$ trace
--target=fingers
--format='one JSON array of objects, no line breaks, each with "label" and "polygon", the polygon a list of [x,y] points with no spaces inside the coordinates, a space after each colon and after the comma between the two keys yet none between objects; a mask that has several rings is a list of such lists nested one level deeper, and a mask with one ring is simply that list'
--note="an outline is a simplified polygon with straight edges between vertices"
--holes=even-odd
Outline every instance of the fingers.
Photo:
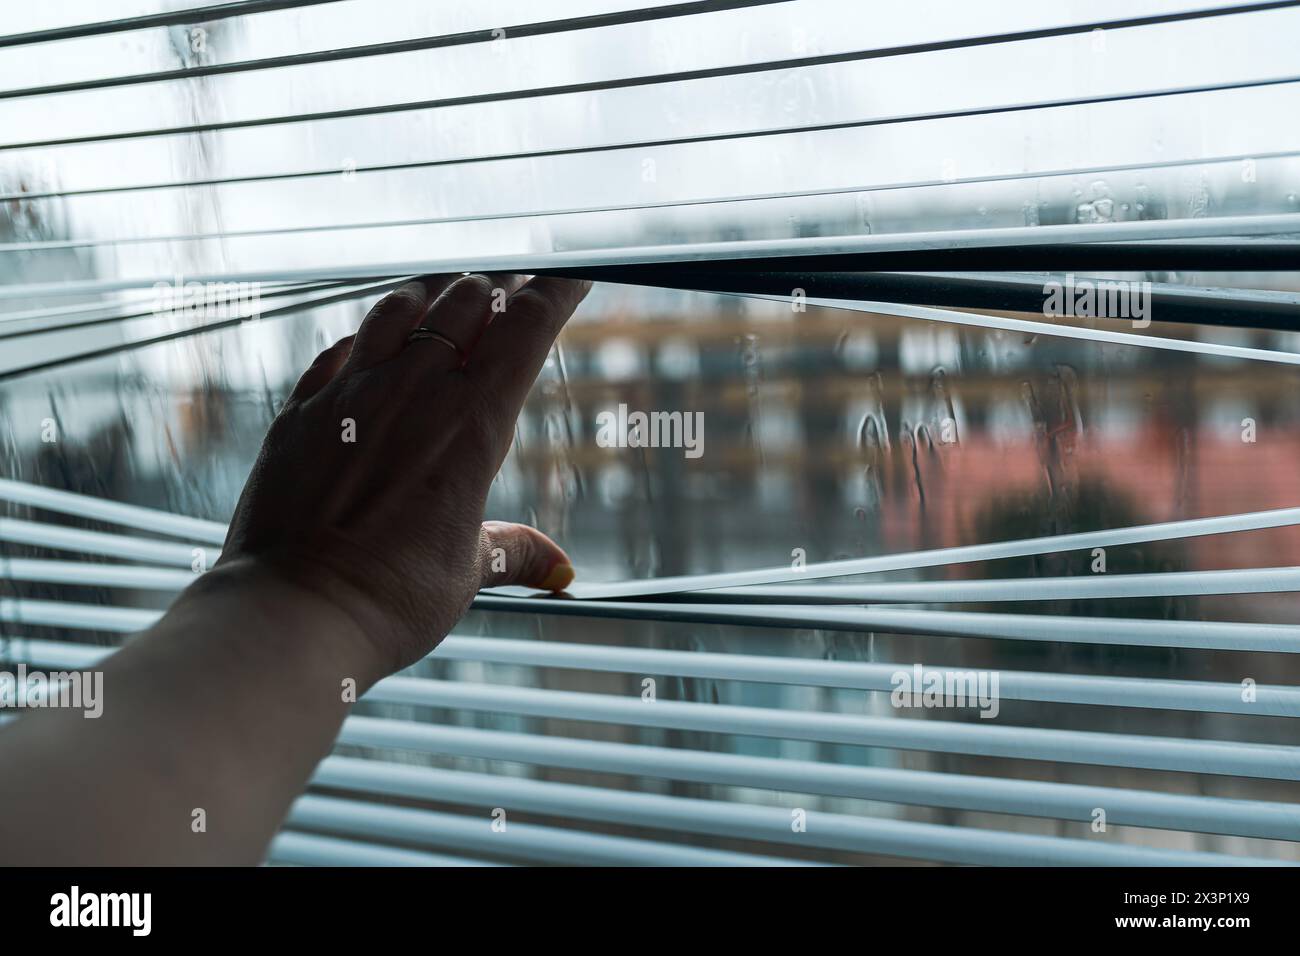
[{"label": "fingers", "polygon": [[330,382],[346,361],[352,349],[355,335],[348,335],[318,354],[311,365],[302,375],[289,396],[291,402],[304,402]]},{"label": "fingers", "polygon": [[519,524],[491,521],[482,523],[480,541],[480,588],[517,585],[559,592],[565,589],[574,579],[575,573],[569,557],[554,541],[534,528]]},{"label": "fingers", "polygon": [[472,274],[457,278],[438,297],[419,324],[421,328],[432,330],[438,335],[419,338],[411,341],[406,360],[417,374],[448,370],[463,366],[494,315],[505,308],[509,297],[523,282],[523,277],[506,274]]},{"label": "fingers", "polygon": [[490,393],[500,395],[512,420],[540,371],[559,332],[590,290],[591,282],[537,276],[509,297],[504,310],[485,330],[474,353],[466,365],[466,370],[484,379]]},{"label": "fingers", "polygon": [[358,331],[348,363],[350,367],[358,369],[369,368],[396,357],[405,347],[411,332],[425,316],[429,306],[456,276],[427,276],[407,283],[380,299],[365,317]]}]

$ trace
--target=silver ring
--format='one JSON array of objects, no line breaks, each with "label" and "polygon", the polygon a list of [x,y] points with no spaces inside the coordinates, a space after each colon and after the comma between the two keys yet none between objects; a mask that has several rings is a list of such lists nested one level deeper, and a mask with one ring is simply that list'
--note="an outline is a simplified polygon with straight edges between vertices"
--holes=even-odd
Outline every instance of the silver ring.
[{"label": "silver ring", "polygon": [[436,330],[421,326],[414,329],[408,337],[408,341],[435,340],[451,349],[463,362],[464,356],[459,346],[448,337]]}]

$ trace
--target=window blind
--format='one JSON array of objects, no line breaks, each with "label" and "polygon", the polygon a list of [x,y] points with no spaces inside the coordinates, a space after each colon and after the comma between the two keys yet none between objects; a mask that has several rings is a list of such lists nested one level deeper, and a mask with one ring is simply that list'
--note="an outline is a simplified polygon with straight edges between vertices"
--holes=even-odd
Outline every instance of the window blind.
[{"label": "window blind", "polygon": [[[171,278],[178,260],[194,278],[300,281],[494,267],[518,269],[747,257],[961,248],[1210,238],[1216,247],[1296,235],[1294,200],[1286,197],[1298,150],[1288,124],[1250,122],[1249,117],[1291,115],[1299,79],[1288,40],[1300,22],[1295,2],[1094,4],[1087,18],[1053,5],[1013,4],[977,12],[953,0],[931,0],[903,16],[830,0],[555,6],[570,15],[539,20],[531,5],[501,3],[473,11],[417,11],[394,1],[363,15],[355,0],[317,4],[222,5],[10,34],[0,48],[0,150],[11,184],[0,200],[22,202],[39,221],[59,217],[68,228],[0,242],[0,260],[40,274],[72,249],[89,255],[98,275],[87,283],[13,282],[5,294],[24,297],[136,287]],[[130,48],[160,68],[122,72]],[[198,206],[222,211],[197,229],[185,219]]]},{"label": "window blind", "polygon": [[[459,865],[483,856],[491,862],[737,865],[794,862],[778,854],[739,855],[677,844],[689,834],[965,864],[1216,865],[1267,862],[1244,855],[1167,849],[828,813],[811,817],[812,840],[791,831],[786,809],[409,765],[401,753],[437,754],[609,774],[1066,820],[1088,820],[1099,805],[1116,825],[1300,842],[1300,812],[1293,803],[1250,800],[720,753],[690,748],[614,743],[560,734],[485,730],[422,720],[357,715],[347,718],[337,746],[364,750],[369,755],[327,757],[270,852],[273,862],[377,865]],[[676,701],[645,702],[634,697],[396,675],[377,683],[365,700],[428,713],[478,711],[590,724],[618,724],[857,746],[1291,781],[1300,780],[1300,747],[1234,741],[1019,727]],[[452,635],[432,655],[439,660],[888,692],[901,664],[843,662]],[[1207,714],[1300,717],[1300,689],[1260,685],[1248,703],[1234,683],[1002,671],[1001,697],[1073,705],[1160,708]],[[115,558],[157,561],[163,548],[188,562],[195,547],[210,548],[225,534],[221,525],[6,480],[0,483],[0,497],[43,510],[122,525],[134,534],[116,536]],[[1294,626],[1108,620],[1101,636],[1093,619],[1090,633],[1112,643],[1140,643],[1146,629],[1162,629],[1168,646],[1300,653],[1300,633]],[[1032,614],[990,615],[990,625],[970,627],[977,613],[889,611],[866,605],[844,621],[852,629],[958,636],[990,633],[999,624],[1040,632],[1040,639],[1071,641],[1065,620]],[[153,566],[9,558],[0,563],[3,578],[175,592],[194,572]],[[0,601],[0,622],[127,634],[150,625],[157,611],[11,598]],[[383,798],[414,798],[470,808],[506,807],[557,818],[554,826],[530,826],[503,844],[481,818],[375,803]],[[10,638],[5,658],[51,669],[90,669],[112,649],[50,640]],[[662,610],[666,605],[608,601],[594,596],[568,601],[484,595],[476,603],[481,608],[581,615]],[[69,552],[111,536],[91,531],[61,538],[55,525],[3,518],[0,536]],[[712,588],[734,603],[705,606],[722,618],[745,609],[772,610],[745,603],[746,585],[718,588],[718,575],[673,581],[678,594],[708,594]],[[1296,588],[1295,569],[1265,569],[1261,575],[1202,577],[1207,587]],[[782,606],[765,622],[772,626],[829,626],[812,602]],[[1102,531],[1107,542],[1199,533],[1206,523]],[[926,555],[899,555],[810,569],[816,574],[925,561]],[[656,839],[616,837],[582,831],[593,820],[656,831]],[[869,585],[821,585],[818,595],[866,604]],[[1054,541],[989,545],[1014,550],[1080,547],[1093,539],[1066,536]],[[1300,516],[1285,512],[1268,520],[1300,523]],[[606,591],[642,590],[638,581]],[[688,621],[701,606],[682,603]],[[1011,582],[967,582],[977,589]],[[1146,585],[1161,592],[1157,574]]]}]

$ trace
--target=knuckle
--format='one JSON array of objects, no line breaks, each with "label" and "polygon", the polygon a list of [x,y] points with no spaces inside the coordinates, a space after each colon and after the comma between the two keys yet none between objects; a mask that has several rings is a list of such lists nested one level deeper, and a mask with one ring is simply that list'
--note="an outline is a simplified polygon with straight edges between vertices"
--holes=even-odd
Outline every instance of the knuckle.
[{"label": "knuckle", "polygon": [[370,317],[380,317],[396,315],[408,315],[424,308],[424,300],[417,293],[403,289],[399,289],[389,293],[379,300],[371,310]]},{"label": "knuckle", "polygon": [[554,338],[562,325],[562,312],[550,298],[541,293],[526,287],[511,298],[507,310],[521,327],[529,332]]},{"label": "knuckle", "polygon": [[481,274],[472,274],[460,278],[454,282],[445,294],[447,300],[456,304],[471,305],[487,299],[493,294],[494,286],[490,279]]},{"label": "knuckle", "polygon": [[554,310],[553,305],[548,298],[533,288],[525,286],[511,297],[509,301],[509,309],[517,313],[521,313],[530,317],[539,317]]},{"label": "knuckle", "polygon": [[283,445],[303,428],[304,403],[298,400],[291,399],[286,401],[268,427],[264,443],[271,447],[278,447]]},{"label": "knuckle", "polygon": [[312,362],[312,366],[319,366],[327,363],[333,360],[343,353],[349,350],[351,346],[351,336],[333,344],[320,351]]}]

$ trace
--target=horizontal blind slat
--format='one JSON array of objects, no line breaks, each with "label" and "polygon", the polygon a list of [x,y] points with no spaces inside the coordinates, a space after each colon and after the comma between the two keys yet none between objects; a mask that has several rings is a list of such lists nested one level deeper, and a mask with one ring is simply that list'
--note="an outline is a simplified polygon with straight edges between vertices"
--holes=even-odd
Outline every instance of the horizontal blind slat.
[{"label": "horizontal blind slat", "polygon": [[[1209,853],[1161,850],[1072,839],[806,811],[806,830],[794,833],[791,809],[607,790],[584,786],[392,764],[342,757],[326,757],[312,780],[316,785],[388,795],[534,813],[585,821],[594,821],[835,850],[975,865],[1271,865],[1274,861]],[[477,823],[485,832],[489,829],[486,817]]]},{"label": "horizontal blind slat", "polygon": [[287,818],[290,825],[315,828],[355,836],[400,840],[424,845],[519,859],[532,862],[583,865],[693,866],[759,866],[803,864],[781,858],[703,848],[636,838],[589,833],[578,830],[509,821],[505,833],[492,831],[490,816],[474,817],[309,794],[298,799]]},{"label": "horizontal blind slat", "polygon": [[[1017,249],[1028,246],[1160,241],[1167,239],[1237,239],[1300,234],[1300,213],[1271,214],[1028,226],[1006,226],[952,230],[929,230],[892,234],[715,241],[498,255],[460,256],[375,263],[341,263],[328,267],[245,270],[189,276],[191,282],[257,281],[262,282],[310,282],[470,271],[532,273],[615,265],[773,259],[914,251],[922,248],[938,252],[975,249]],[[123,267],[118,278],[0,285],[0,300],[127,290],[172,281],[174,277],[151,272],[129,275]]]},{"label": "horizontal blind slat", "polygon": [[[450,660],[808,686],[891,693],[905,681],[921,690],[913,664],[827,661],[768,655],[728,654],[457,636],[448,636],[427,660]],[[1300,718],[1300,687],[1255,684],[1247,702],[1241,685],[1217,682],[1118,677],[998,670],[985,672],[985,690],[992,694],[991,674],[997,673],[996,701],[1013,700]],[[51,602],[60,616],[43,618],[14,611],[0,598],[0,621],[31,623],[56,621],[84,626],[102,625],[134,630],[155,617],[157,612]],[[85,666],[104,655],[102,650],[69,651],[56,642],[24,641],[18,653],[32,660],[79,661]],[[947,686],[952,674],[952,692],[970,698],[975,707],[981,669],[928,663],[919,677],[938,672]],[[385,699],[385,685],[371,692],[373,699]]]},{"label": "horizontal blind slat", "polygon": [[710,784],[854,798],[904,804],[1092,822],[1096,807],[1104,807],[1112,824],[1293,841],[1300,840],[1300,805],[982,776],[743,755],[641,745],[353,716],[346,720],[338,742],[349,745],[489,759],[636,776],[648,776]]},{"label": "horizontal blind slat", "polygon": [[282,831],[272,840],[267,856],[270,863],[312,866],[414,867],[431,867],[490,866],[497,865],[484,861],[408,849],[292,831]]},{"label": "horizontal blind slat", "polygon": [[207,22],[280,10],[338,2],[338,0],[235,0],[229,2],[104,21],[76,23],[18,34],[0,36],[0,48],[11,47],[158,27]]},{"label": "horizontal blind slat", "polygon": [[739,735],[771,737],[894,749],[934,751],[979,756],[1089,764],[1300,781],[1300,747],[1082,731],[996,726],[977,723],[784,710],[747,706],[658,700],[644,703],[640,698],[391,676],[378,682],[368,693],[371,700],[438,708],[461,709]]}]

